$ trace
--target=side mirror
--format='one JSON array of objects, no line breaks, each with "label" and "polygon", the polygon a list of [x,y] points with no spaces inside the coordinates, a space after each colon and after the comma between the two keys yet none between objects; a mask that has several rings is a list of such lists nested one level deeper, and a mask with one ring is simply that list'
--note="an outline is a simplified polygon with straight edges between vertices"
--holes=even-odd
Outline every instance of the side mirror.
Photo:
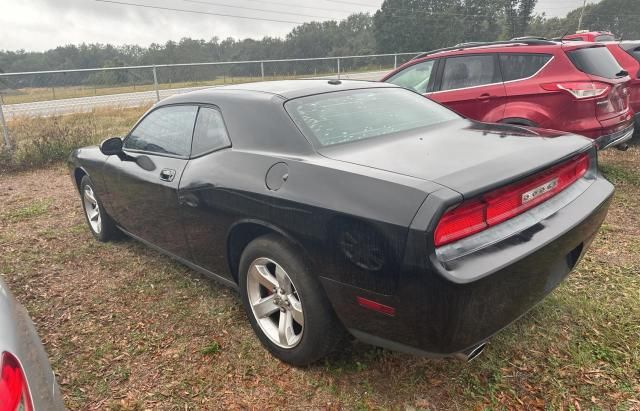
[{"label": "side mirror", "polygon": [[118,137],[114,137],[104,140],[100,145],[100,151],[105,155],[117,155],[122,153],[123,147],[123,142],[122,138]]}]

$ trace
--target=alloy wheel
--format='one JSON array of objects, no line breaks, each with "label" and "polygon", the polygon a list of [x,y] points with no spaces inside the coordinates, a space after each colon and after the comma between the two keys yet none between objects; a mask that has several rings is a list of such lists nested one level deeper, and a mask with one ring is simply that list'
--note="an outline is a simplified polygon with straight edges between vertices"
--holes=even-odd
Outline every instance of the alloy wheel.
[{"label": "alloy wheel", "polygon": [[247,293],[252,312],[259,326],[264,333],[273,343],[282,348],[291,349],[298,345],[302,337],[304,328],[304,318],[302,302],[287,272],[278,263],[268,258],[262,257],[252,261],[247,274]]},{"label": "alloy wheel", "polygon": [[84,207],[87,218],[92,229],[96,234],[100,234],[102,227],[102,223],[100,209],[94,193],[90,185],[86,185],[84,188],[83,199],[84,203]]}]

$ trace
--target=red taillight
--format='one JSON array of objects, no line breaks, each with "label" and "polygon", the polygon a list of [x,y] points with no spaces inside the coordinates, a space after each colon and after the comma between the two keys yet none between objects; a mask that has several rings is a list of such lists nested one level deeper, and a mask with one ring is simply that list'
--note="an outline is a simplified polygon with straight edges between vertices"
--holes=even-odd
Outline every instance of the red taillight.
[{"label": "red taillight", "polygon": [[584,175],[589,167],[589,158],[587,154],[583,154],[569,161],[544,171],[522,181],[504,187],[484,195],[480,198],[465,202],[446,212],[441,218],[435,230],[434,239],[435,246],[441,246],[469,236],[501,223],[530,209],[559,193]]},{"label": "red taillight", "polygon": [[482,200],[478,200],[462,204],[444,214],[437,227],[435,233],[435,245],[439,246],[479,232],[487,228],[487,224],[485,212],[486,206]]},{"label": "red taillight", "polygon": [[567,92],[577,99],[585,99],[603,96],[612,88],[608,84],[599,82],[562,82],[560,83],[550,83],[542,84],[541,86],[544,90],[553,91],[563,91]]},{"label": "red taillight", "polygon": [[21,410],[32,411],[33,407],[30,396],[27,382],[19,362],[12,354],[5,351],[0,359],[1,372],[0,377],[0,411],[12,411]]}]

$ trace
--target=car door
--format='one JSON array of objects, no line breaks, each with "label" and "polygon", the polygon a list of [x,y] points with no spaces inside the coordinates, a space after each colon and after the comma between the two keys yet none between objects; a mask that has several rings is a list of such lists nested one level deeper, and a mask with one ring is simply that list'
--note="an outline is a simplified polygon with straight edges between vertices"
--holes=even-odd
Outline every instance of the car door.
[{"label": "car door", "polygon": [[387,82],[416,91],[417,92],[426,96],[432,91],[433,86],[433,82],[435,78],[436,59],[432,59],[417,63],[407,67],[386,80]]},{"label": "car door", "polygon": [[505,88],[501,76],[498,60],[496,54],[477,54],[449,57],[443,59],[440,63],[434,92],[428,96],[432,99],[443,104],[461,114],[476,120],[490,122],[497,122],[503,118],[506,102]]},{"label": "car door", "polygon": [[224,275],[227,271],[226,237],[230,226],[236,218],[238,209],[246,199],[238,197],[228,185],[229,177],[238,178],[231,171],[230,162],[235,161],[225,156],[230,153],[231,142],[220,110],[213,106],[204,106],[199,109],[193,137],[191,160],[184,172],[179,191],[180,213],[191,252],[193,263],[218,275]]},{"label": "car door", "polygon": [[179,217],[177,192],[182,174],[189,160],[192,137],[198,106],[192,105],[173,105],[160,107],[150,112],[139,122],[125,139],[123,146],[124,155],[108,157],[105,167],[105,183],[110,195],[112,217],[128,232],[147,241],[160,248],[179,257],[187,258],[189,253],[183,228]]}]

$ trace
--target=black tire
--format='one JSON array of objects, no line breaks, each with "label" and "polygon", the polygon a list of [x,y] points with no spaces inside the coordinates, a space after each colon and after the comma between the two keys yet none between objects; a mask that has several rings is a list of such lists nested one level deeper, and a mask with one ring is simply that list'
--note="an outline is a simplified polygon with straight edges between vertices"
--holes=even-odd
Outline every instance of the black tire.
[{"label": "black tire", "polygon": [[500,120],[500,123],[518,126],[530,127],[535,128],[539,126],[535,123],[529,120],[521,118],[508,118],[506,119]]},{"label": "black tire", "polygon": [[[85,219],[92,235],[99,241],[104,242],[120,238],[121,233],[112,218],[107,214],[99,197],[96,192],[95,187],[89,176],[85,175],[82,179],[80,185],[80,193]],[[85,201],[85,191],[88,187],[90,188],[96,201],[100,219],[99,228],[100,229],[96,230],[89,218],[89,214],[87,211],[87,201]]]},{"label": "black tire", "polygon": [[[308,365],[326,356],[335,350],[346,341],[347,332],[338,319],[317,277],[311,274],[308,266],[298,250],[292,246],[280,236],[270,234],[257,238],[249,243],[241,255],[239,267],[239,286],[243,305],[254,331],[263,345],[276,357],[282,361],[295,366],[303,366]],[[283,348],[272,341],[265,333],[260,326],[249,301],[248,280],[249,270],[254,262],[262,257],[272,260],[284,269],[291,281],[301,303],[304,319],[304,326],[298,344],[291,348]],[[280,316],[277,310],[275,315]]]}]

